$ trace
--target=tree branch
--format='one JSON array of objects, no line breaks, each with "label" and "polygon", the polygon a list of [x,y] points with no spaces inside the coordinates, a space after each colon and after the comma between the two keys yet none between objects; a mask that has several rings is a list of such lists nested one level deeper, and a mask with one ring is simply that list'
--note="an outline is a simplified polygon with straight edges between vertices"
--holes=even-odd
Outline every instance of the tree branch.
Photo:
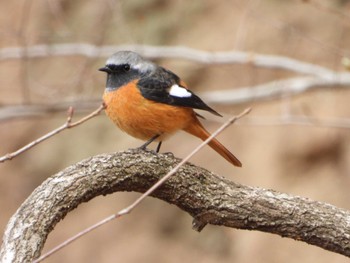
[{"label": "tree branch", "polygon": [[[188,213],[195,219],[194,223],[221,225],[234,228],[256,230],[273,233],[309,243],[340,254],[350,257],[350,212],[330,205],[300,197],[296,197],[270,190],[240,185],[215,175],[207,170],[187,163],[179,171],[152,194],[155,197],[177,206]],[[75,208],[82,202],[86,202],[99,195],[104,195],[119,191],[131,191],[144,192],[180,161],[169,154],[156,154],[152,152],[131,151],[100,155],[85,160],[71,166],[49,178],[36,189],[21,206],[10,220],[4,234],[2,246],[0,250],[0,262],[29,262],[39,257],[47,237],[57,223],[64,218],[67,213]]]},{"label": "tree branch", "polygon": [[[54,56],[65,56],[80,55],[91,58],[102,57],[108,57],[113,53],[122,50],[132,50],[137,52],[150,59],[161,58],[179,58],[206,64],[247,64],[265,68],[282,69],[297,73],[309,75],[325,79],[335,79],[338,73],[328,68],[283,56],[273,55],[257,54],[252,52],[234,51],[217,51],[213,52],[190,48],[185,46],[162,46],[140,45],[112,45],[98,46],[86,43],[64,43],[66,44],[40,45],[35,45],[26,47],[26,57],[31,58]],[[0,49],[0,60],[17,59],[23,57],[23,47],[8,47]],[[342,73],[350,75],[348,72]]]},{"label": "tree branch", "polygon": [[350,85],[350,74],[346,73],[340,73],[332,78],[328,79],[315,77],[296,77],[264,83],[259,85],[246,87],[242,87],[234,89],[220,90],[204,92],[200,94],[202,99],[209,103],[224,105],[232,105],[251,102],[255,101],[272,100],[276,98],[280,98],[286,95],[291,96],[322,88],[333,88],[337,86],[346,89],[348,89]]}]

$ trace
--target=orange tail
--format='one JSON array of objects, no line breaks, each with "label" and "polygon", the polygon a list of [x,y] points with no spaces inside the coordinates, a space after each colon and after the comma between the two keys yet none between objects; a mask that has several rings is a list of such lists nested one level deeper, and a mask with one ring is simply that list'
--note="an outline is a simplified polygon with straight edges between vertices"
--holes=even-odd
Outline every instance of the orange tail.
[{"label": "orange tail", "polygon": [[[227,149],[218,141],[214,138],[207,144],[224,158],[232,164],[239,167],[242,167],[242,163]],[[210,134],[202,125],[196,117],[195,119],[188,127],[184,128],[184,132],[185,131],[203,140],[203,141],[207,139],[210,135]]]}]

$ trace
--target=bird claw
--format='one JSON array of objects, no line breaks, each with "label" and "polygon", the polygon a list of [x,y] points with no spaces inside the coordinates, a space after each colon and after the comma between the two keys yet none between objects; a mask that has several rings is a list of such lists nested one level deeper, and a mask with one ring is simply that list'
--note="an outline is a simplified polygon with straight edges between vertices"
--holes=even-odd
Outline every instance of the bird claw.
[{"label": "bird claw", "polygon": [[141,146],[141,147],[127,149],[132,153],[136,153],[145,152],[155,154],[157,154],[157,152],[153,151],[155,150],[149,149],[146,147]]}]

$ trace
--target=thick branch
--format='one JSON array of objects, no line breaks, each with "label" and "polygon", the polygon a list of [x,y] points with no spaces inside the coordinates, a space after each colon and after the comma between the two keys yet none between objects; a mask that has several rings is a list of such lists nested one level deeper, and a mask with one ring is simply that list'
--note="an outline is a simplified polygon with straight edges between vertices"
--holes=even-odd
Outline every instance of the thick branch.
[{"label": "thick branch", "polygon": [[[240,185],[215,175],[208,171],[190,164],[186,164],[162,186],[154,192],[153,196],[175,205],[188,213],[194,218],[197,225],[213,224],[236,228],[264,231],[306,242],[350,257],[350,212],[330,205],[265,189]],[[0,252],[0,262],[29,262],[33,259],[39,257],[47,236],[58,222],[64,218],[67,213],[75,208],[82,202],[86,202],[99,195],[104,195],[119,191],[131,191],[144,192],[180,161],[169,154],[156,154],[151,152],[128,151],[111,154],[105,154],[93,157],[71,166],[49,178],[36,189],[21,206],[9,222],[3,238],[3,242]]]}]

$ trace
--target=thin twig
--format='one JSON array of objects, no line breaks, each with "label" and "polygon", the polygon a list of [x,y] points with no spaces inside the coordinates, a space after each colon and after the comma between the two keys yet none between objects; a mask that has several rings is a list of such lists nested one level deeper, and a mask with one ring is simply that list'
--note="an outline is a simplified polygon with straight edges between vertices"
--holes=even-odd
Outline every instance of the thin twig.
[{"label": "thin twig", "polygon": [[130,213],[133,209],[137,207],[140,203],[160,186],[173,175],[177,172],[180,167],[184,164],[194,155],[202,148],[210,142],[214,138],[218,135],[224,130],[231,125],[236,121],[241,118],[248,114],[251,110],[251,108],[247,108],[242,112],[238,115],[232,117],[227,121],[213,133],[204,141],[199,145],[188,155],[155,184],[144,193],[129,206],[121,210],[117,213],[109,216],[95,224],[87,228],[75,235],[68,239],[62,243],[41,256],[37,259],[32,262],[36,263],[40,262],[78,239],[83,236],[103,225],[113,220]]},{"label": "thin twig", "polygon": [[294,115],[287,115],[279,117],[265,116],[259,116],[246,118],[243,122],[239,122],[239,125],[263,126],[280,126],[295,125],[302,126],[300,125],[311,127],[336,128],[341,129],[350,129],[350,118],[324,117],[320,118],[312,116]]},{"label": "thin twig", "polygon": [[101,97],[96,97],[95,99],[91,98],[92,99],[82,101],[81,99],[77,100],[70,100],[66,101],[62,99],[62,100],[54,103],[40,104],[35,103],[29,104],[18,104],[8,105],[0,107],[0,123],[6,121],[24,118],[26,119],[31,118],[45,117],[52,116],[53,114],[65,112],[71,105],[74,109],[75,113],[85,114],[94,110],[97,106],[101,104]]},{"label": "thin twig", "polygon": [[32,148],[42,142],[57,134],[66,129],[72,128],[83,123],[84,122],[98,115],[105,107],[103,103],[100,107],[88,115],[73,123],[72,122],[72,116],[73,118],[74,110],[71,106],[68,110],[68,115],[67,120],[63,125],[39,138],[35,140],[14,152],[10,153],[7,154],[1,157],[0,158],[0,163],[10,160],[28,150]]},{"label": "thin twig", "polygon": [[20,18],[20,22],[18,32],[18,43],[23,47],[21,51],[21,56],[22,62],[20,65],[20,74],[22,103],[30,103],[31,101],[31,95],[28,80],[29,72],[28,74],[29,64],[29,58],[27,55],[27,38],[26,29],[28,28],[28,24],[31,14],[31,9],[33,2],[33,0],[28,0],[23,3],[22,10],[22,14]]},{"label": "thin twig", "polygon": [[[316,1],[307,0],[303,0],[300,2],[306,3],[312,6],[321,11],[323,11],[333,15],[335,15],[335,17],[340,19],[344,24],[349,24],[350,20],[350,16],[345,12],[342,11],[342,9],[338,9],[334,8],[329,5],[326,5],[320,2]],[[297,0],[299,1],[301,0]]]},{"label": "thin twig", "polygon": [[64,12],[62,4],[62,2],[57,0],[47,0],[48,9],[52,16],[63,30],[61,30],[67,33],[71,31],[70,30],[68,26],[67,27],[66,19],[64,16]]}]

